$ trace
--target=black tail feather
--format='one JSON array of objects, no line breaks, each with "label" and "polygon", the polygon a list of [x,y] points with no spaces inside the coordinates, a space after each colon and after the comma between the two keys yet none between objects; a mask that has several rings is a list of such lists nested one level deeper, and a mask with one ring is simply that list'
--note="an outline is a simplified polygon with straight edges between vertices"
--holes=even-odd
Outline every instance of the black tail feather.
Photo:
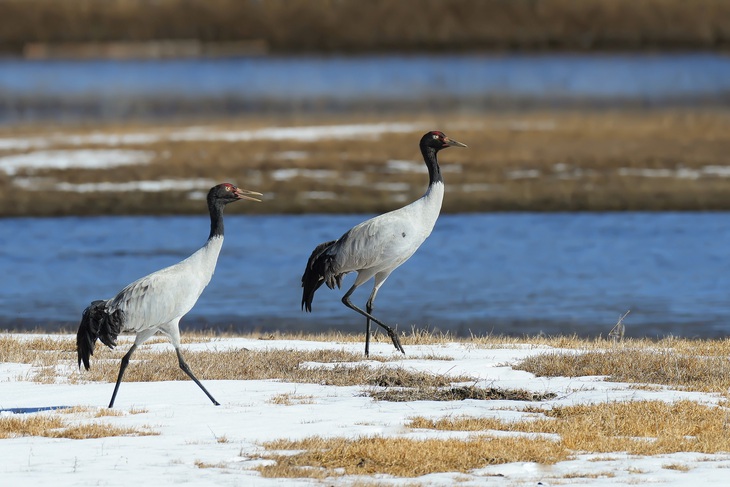
[{"label": "black tail feather", "polygon": [[121,333],[123,314],[121,310],[117,310],[110,314],[106,308],[107,301],[103,300],[95,300],[84,310],[77,334],[77,343],[78,365],[81,366],[82,362],[86,370],[90,370],[90,356],[93,355],[96,341],[98,339],[110,348],[116,347],[116,338]]},{"label": "black tail feather", "polygon": [[303,289],[301,308],[308,312],[312,312],[312,303],[315,291],[325,282],[325,275],[326,259],[320,258],[330,246],[337,241],[333,240],[321,244],[317,246],[309,257],[306,268],[301,280]]}]

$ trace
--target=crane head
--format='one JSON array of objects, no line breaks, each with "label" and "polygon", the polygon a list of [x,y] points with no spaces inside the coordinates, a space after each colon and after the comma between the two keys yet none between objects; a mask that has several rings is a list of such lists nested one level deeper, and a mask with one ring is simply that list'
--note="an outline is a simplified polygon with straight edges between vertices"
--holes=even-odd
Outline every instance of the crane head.
[{"label": "crane head", "polygon": [[226,204],[243,199],[260,202],[262,194],[257,192],[239,188],[232,184],[228,183],[222,183],[210,189],[208,195],[208,199],[216,200],[224,204]]},{"label": "crane head", "polygon": [[467,145],[452,139],[447,136],[442,132],[438,131],[432,131],[425,134],[424,135],[421,140],[420,145],[432,148],[437,151],[449,147],[467,147]]}]

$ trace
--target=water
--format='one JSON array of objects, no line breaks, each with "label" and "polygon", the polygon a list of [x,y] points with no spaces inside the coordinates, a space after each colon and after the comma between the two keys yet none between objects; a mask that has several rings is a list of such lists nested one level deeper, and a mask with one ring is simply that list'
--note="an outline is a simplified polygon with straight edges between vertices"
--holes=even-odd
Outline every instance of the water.
[{"label": "water", "polygon": [[17,119],[68,114],[80,110],[104,117],[116,117],[132,113],[171,112],[190,110],[246,111],[276,107],[286,110],[345,106],[358,102],[380,107],[419,106],[460,106],[472,108],[494,104],[554,103],[576,101],[607,103],[619,101],[646,104],[682,101],[723,101],[730,92],[730,56],[716,53],[623,53],[619,54],[462,54],[418,55],[265,57],[144,61],[97,60],[73,61],[53,61],[0,60],[0,119],[10,123]]},{"label": "water", "polygon": [[[378,295],[375,314],[401,329],[428,328],[460,334],[578,334],[584,336],[606,335],[622,313],[632,310],[625,321],[628,336],[664,336],[711,337],[726,336],[730,328],[730,255],[730,213],[672,213],[538,214],[442,214],[431,237],[411,259],[393,273]],[[131,217],[0,219],[0,265],[4,276],[0,283],[0,328],[75,329],[84,307],[94,299],[110,297],[128,283],[145,274],[180,260],[202,245],[208,230],[208,217]],[[331,291],[324,286],[316,294],[311,315],[300,311],[300,278],[311,249],[318,243],[338,236],[367,215],[253,216],[229,215],[226,219],[226,238],[215,276],[194,309],[180,323],[184,327],[244,330],[362,331],[365,320],[339,302],[345,290]],[[370,291],[369,284],[356,291],[353,301],[363,307]],[[353,273],[345,278],[345,288],[353,283]]]}]

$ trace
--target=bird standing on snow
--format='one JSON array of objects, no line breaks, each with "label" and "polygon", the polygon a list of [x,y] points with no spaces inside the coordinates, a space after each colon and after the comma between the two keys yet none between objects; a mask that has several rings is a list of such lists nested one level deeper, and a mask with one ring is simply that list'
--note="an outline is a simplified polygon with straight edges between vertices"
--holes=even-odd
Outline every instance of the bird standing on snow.
[{"label": "bird standing on snow", "polygon": [[[338,239],[320,244],[314,250],[309,258],[302,279],[302,308],[310,312],[315,291],[325,282],[330,289],[340,288],[343,275],[357,271],[355,282],[342,298],[343,304],[366,317],[366,332],[365,355],[369,356],[370,324],[371,320],[383,328],[391,338],[396,349],[405,353],[398,337],[393,329],[372,315],[375,299],[379,289],[393,271],[411,257],[430,234],[440,213],[444,192],[444,184],[437,159],[438,151],[451,146],[462,147],[466,145],[451,139],[441,132],[433,131],[425,134],[420,141],[420,149],[429,172],[429,186],[422,197],[407,206],[378,216],[355,226]],[[360,286],[374,277],[374,285],[364,311],[351,303],[350,296]]]},{"label": "bird standing on snow", "polygon": [[86,370],[90,369],[89,359],[93,353],[97,338],[110,348],[116,347],[116,339],[121,332],[136,332],[135,342],[122,359],[118,376],[109,407],[113,407],[118,390],[131,356],[137,347],[159,331],[168,337],[175,349],[180,367],[203,391],[215,405],[219,404],[193,374],[180,352],[180,334],[178,324],[181,318],[191,310],[213,275],[224,237],[223,210],[227,204],[244,199],[258,201],[259,193],[238,188],[231,184],[225,183],[211,188],[206,197],[211,221],[210,235],[204,246],[183,261],[153,273],[130,284],[111,299],[94,301],[84,310],[77,334],[77,349],[79,368],[82,362]]}]

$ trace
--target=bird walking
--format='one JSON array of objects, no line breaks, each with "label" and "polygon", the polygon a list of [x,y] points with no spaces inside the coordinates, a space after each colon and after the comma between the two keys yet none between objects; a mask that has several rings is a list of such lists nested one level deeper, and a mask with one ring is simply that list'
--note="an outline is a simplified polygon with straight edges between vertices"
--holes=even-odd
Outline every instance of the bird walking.
[{"label": "bird walking", "polygon": [[[438,130],[424,134],[420,141],[420,149],[429,173],[429,186],[422,197],[406,206],[375,217],[355,226],[338,239],[322,243],[315,248],[308,260],[302,279],[302,309],[311,313],[314,294],[324,282],[330,289],[340,288],[343,276],[351,272],[357,272],[356,280],[342,298],[343,304],[366,317],[365,355],[369,357],[370,328],[371,320],[387,332],[397,350],[405,353],[398,336],[391,327],[372,315],[375,299],[379,289],[393,271],[411,257],[430,234],[440,213],[444,194],[444,183],[436,156],[440,150],[450,147],[467,147],[466,145],[450,138]],[[373,277],[374,286],[364,310],[352,304],[350,297],[355,290]]]},{"label": "bird walking", "polygon": [[159,331],[169,338],[176,352],[180,368],[195,382],[215,405],[220,405],[194,375],[181,354],[179,325],[180,319],[191,310],[212,277],[223,242],[224,233],[223,210],[227,204],[241,200],[260,201],[261,193],[240,189],[230,183],[224,183],[211,188],[207,195],[207,203],[210,214],[210,234],[205,244],[185,260],[141,278],[127,286],[111,299],[94,301],[84,310],[77,334],[77,352],[79,369],[82,363],[87,371],[90,367],[89,359],[94,350],[97,339],[110,348],[115,348],[118,335],[122,332],[136,332],[135,342],[122,359],[116,384],[108,408],[113,407],[118,390],[131,356],[137,347]]}]

